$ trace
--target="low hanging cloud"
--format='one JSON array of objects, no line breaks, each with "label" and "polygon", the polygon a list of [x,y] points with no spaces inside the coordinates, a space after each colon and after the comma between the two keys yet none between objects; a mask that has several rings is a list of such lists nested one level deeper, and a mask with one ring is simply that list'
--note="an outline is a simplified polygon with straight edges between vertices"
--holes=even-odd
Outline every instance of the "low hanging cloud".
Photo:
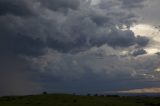
[{"label": "low hanging cloud", "polygon": [[[124,78],[128,79],[133,78],[137,79],[140,78],[145,79],[147,75],[152,75],[156,78],[158,77],[154,76],[154,69],[156,68],[156,64],[160,62],[156,55],[152,56],[153,57],[144,56],[138,58],[130,57],[132,58],[125,57],[121,57],[120,55],[120,51],[112,48],[106,45],[98,48],[96,47],[90,49],[90,50],[83,52],[81,52],[75,55],[71,54],[66,54],[57,52],[49,49],[47,54],[40,57],[29,59],[31,58],[25,58],[28,59],[32,62],[33,68],[37,68],[34,70],[40,70],[40,72],[45,73],[49,73],[53,75],[55,77],[59,77],[63,79],[81,79],[86,73],[90,73],[95,74],[99,76],[107,77],[113,79]],[[131,54],[129,55],[136,56],[137,56],[145,54],[143,49],[138,49]],[[149,73],[151,74],[146,74]]]}]

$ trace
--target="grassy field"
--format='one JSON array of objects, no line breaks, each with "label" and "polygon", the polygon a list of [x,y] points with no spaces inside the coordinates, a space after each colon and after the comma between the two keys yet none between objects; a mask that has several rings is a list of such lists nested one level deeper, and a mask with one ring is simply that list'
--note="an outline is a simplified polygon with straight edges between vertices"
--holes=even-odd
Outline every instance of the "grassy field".
[{"label": "grassy field", "polygon": [[160,97],[128,97],[110,96],[81,96],[62,94],[45,94],[41,95],[25,96],[15,96],[1,97],[0,100],[0,106],[160,106]]}]

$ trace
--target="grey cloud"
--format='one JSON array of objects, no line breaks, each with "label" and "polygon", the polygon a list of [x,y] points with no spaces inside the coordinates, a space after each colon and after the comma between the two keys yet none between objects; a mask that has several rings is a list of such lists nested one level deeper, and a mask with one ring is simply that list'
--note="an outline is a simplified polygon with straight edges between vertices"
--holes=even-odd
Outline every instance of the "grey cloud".
[{"label": "grey cloud", "polygon": [[42,43],[39,39],[35,39],[35,40],[29,37],[25,36],[19,36],[15,37],[6,35],[4,37],[2,34],[0,42],[1,46],[0,47],[2,51],[0,54],[11,53],[18,55],[22,55],[35,56],[41,55],[43,54],[43,50],[45,46],[44,47],[43,41]]},{"label": "grey cloud", "polygon": [[[48,1],[28,1],[30,2],[15,0],[17,1],[12,1],[6,0],[8,1],[0,1],[1,4],[7,6],[2,6],[2,12],[0,19],[1,19],[0,23],[2,24],[0,32],[4,39],[5,40],[9,40],[14,39],[10,42],[15,42],[16,51],[18,51],[23,54],[29,54],[39,52],[48,47],[63,52],[67,52],[74,51],[78,49],[84,49],[89,48],[95,46],[102,46],[103,44],[107,44],[113,47],[125,47],[130,46],[135,44],[135,39],[138,44],[144,46],[147,44],[148,40],[144,38],[135,38],[133,32],[129,30],[125,31],[115,28],[118,26],[124,25],[128,25],[133,22],[132,19],[134,17],[133,13],[127,12],[120,8],[120,4],[114,3],[110,3],[111,7],[104,11],[104,10],[98,7],[90,6],[89,3],[90,2],[78,0],[73,2],[73,0],[66,1],[64,0],[57,1],[46,0]],[[18,15],[21,16],[30,14],[31,13],[37,13],[38,15],[26,18],[16,16]],[[63,13],[59,12],[58,8],[62,8],[62,7],[66,8],[70,8],[67,13]],[[54,10],[49,10],[45,7],[40,6],[43,5],[53,5]],[[112,6],[118,6],[118,10],[112,10]],[[19,41],[23,47],[17,46]],[[80,7],[78,6],[84,5],[82,7],[76,9],[75,7]],[[33,48],[29,47],[34,44]],[[42,3],[38,6],[38,2]],[[6,14],[11,13],[11,16]],[[86,3],[86,7],[84,4]],[[11,8],[16,8],[14,9]]]},{"label": "grey cloud", "polygon": [[159,0],[150,1],[152,0],[146,0],[147,2],[146,1],[145,5],[143,9],[137,9],[136,14],[141,18],[140,21],[140,22],[153,25],[159,26],[160,25],[159,20],[160,14],[159,16],[160,13],[159,8],[160,10],[159,6],[160,2]]},{"label": "grey cloud", "polygon": [[149,42],[149,38],[141,36],[137,36],[136,41],[136,43],[140,46],[146,46]]},{"label": "grey cloud", "polygon": [[[119,83],[123,82],[125,83],[133,81],[137,81],[142,82],[155,80],[159,77],[154,72],[154,70],[160,61],[159,60],[156,55],[149,57],[151,56],[143,56],[138,58],[134,57],[130,58],[126,57],[119,57],[117,53],[118,51],[114,49],[107,46],[102,47],[98,48],[93,48],[87,51],[74,55],[68,54],[64,54],[50,50],[46,55],[40,57],[32,58],[28,58],[31,62],[34,67],[32,68],[39,68],[35,70],[40,70],[41,72],[42,73],[52,75],[54,78],[63,80],[64,81],[68,80],[69,81],[75,80],[76,81],[78,80],[83,83],[82,79],[85,77],[89,78],[88,80],[90,84],[90,80],[95,81],[95,79],[91,77],[95,77],[97,81],[98,80],[103,79],[104,83],[111,81],[115,82],[118,81]],[[130,84],[126,86],[128,87],[132,86]],[[112,54],[115,53],[114,55]]]},{"label": "grey cloud", "polygon": [[140,48],[138,48],[134,50],[129,53],[129,54],[133,56],[137,56],[147,54],[147,53],[144,49]]},{"label": "grey cloud", "polygon": [[127,0],[118,0],[121,1],[123,5],[121,6],[125,8],[131,9],[139,7],[142,8],[143,6],[143,2],[147,0],[135,0],[133,1],[129,0],[131,1]]},{"label": "grey cloud", "polygon": [[[147,45],[148,41],[144,38],[135,37],[134,33],[130,30],[120,30],[123,25],[129,28],[132,23],[135,22],[135,17],[133,13],[127,10],[122,9],[120,4],[114,3],[110,3],[107,8],[102,8],[99,6],[91,6],[88,2],[81,0],[39,0],[23,1],[18,0],[12,1],[8,0],[6,1],[0,1],[1,5],[6,5],[1,7],[0,8],[1,12],[0,13],[0,33],[1,37],[0,42],[1,55],[6,53],[5,58],[11,54],[14,56],[22,56],[20,57],[15,57],[17,60],[21,58],[30,63],[31,71],[44,74],[51,75],[57,80],[66,79],[78,79],[82,84],[81,79],[86,78],[90,75],[91,79],[88,83],[93,79],[97,77],[101,79],[102,75],[105,81],[116,79],[117,75],[119,79],[124,78],[129,79],[137,74],[142,73],[140,69],[142,67],[138,67],[138,71],[135,72],[134,65],[135,63],[137,65],[133,58],[132,63],[127,57],[123,58],[119,57],[119,53],[130,46],[137,44],[143,46]],[[15,70],[10,70],[13,72],[7,71],[9,73],[14,73]],[[29,79],[24,79],[24,83],[27,80]],[[21,78],[20,76],[15,82]],[[32,86],[32,84],[28,84],[28,86]],[[37,15],[31,15],[32,13]],[[23,72],[22,76],[25,76]],[[9,90],[3,92],[8,92],[10,89]],[[5,69],[8,70],[5,66]],[[21,71],[19,74],[21,75]],[[25,88],[19,89],[21,90]]]},{"label": "grey cloud", "polygon": [[[46,46],[42,43],[44,42],[42,42],[38,39],[32,39],[26,36],[25,37],[21,36],[17,36],[19,37],[15,37],[13,42],[12,43],[12,47],[13,47],[16,54],[20,54],[21,56],[21,54],[30,56],[34,56],[41,55],[43,54],[43,50],[45,47]],[[19,47],[17,46],[22,45]]]},{"label": "grey cloud", "polygon": [[[131,19],[134,17],[133,13],[129,13],[120,8],[119,4],[111,3],[107,10],[102,9],[98,7],[90,6],[89,2],[83,2],[79,0],[72,2],[72,0],[66,2],[65,0],[55,1],[48,0],[46,1],[30,1],[25,3],[25,1],[21,1],[17,0],[13,2],[14,1],[1,1],[2,4],[9,5],[7,8],[3,7],[5,9],[3,14],[1,15],[0,20],[1,26],[0,30],[1,38],[1,46],[2,50],[8,52],[12,52],[19,55],[25,55],[34,56],[43,55],[46,48],[51,48],[57,50],[61,52],[66,52],[86,50],[87,49],[96,46],[101,46],[107,44],[112,47],[126,47],[131,46],[137,43],[144,46],[147,44],[148,40],[145,38],[135,37],[133,32],[129,30],[124,31],[115,27],[123,25],[128,25],[128,22],[133,22]],[[30,14],[27,12],[35,12],[40,15],[25,18],[20,16],[23,14],[15,13],[20,11],[15,11],[9,8],[10,6],[12,9],[12,4],[17,6],[13,7],[23,12],[19,13]],[[61,7],[70,8],[67,13],[63,13],[59,12],[58,8],[63,8]],[[58,3],[52,11],[47,9],[48,5],[55,4]],[[118,10],[112,10],[113,6],[118,6]],[[72,8],[83,5],[83,6],[79,8]],[[41,5],[47,5],[47,7],[42,7]],[[5,15],[9,12],[12,15]],[[38,5],[38,2],[42,2],[42,4]],[[129,20],[127,22],[121,20]],[[34,5],[36,9],[33,9]],[[83,4],[86,3],[86,6]]]},{"label": "grey cloud", "polygon": [[83,0],[66,0],[68,1],[64,0],[44,0],[46,1],[42,0],[38,0],[41,2],[41,5],[46,7],[55,11],[65,11],[67,9],[78,9],[78,7],[80,6],[80,2]]},{"label": "grey cloud", "polygon": [[127,47],[135,44],[135,37],[133,32],[128,30],[126,31],[114,31],[111,33],[112,34],[108,36],[107,41],[110,46],[117,47],[115,46],[123,47]]},{"label": "grey cloud", "polygon": [[[22,54],[26,52],[26,54],[35,53],[37,53],[35,51],[39,52],[44,49],[44,46],[49,47],[62,52],[67,52],[84,49],[95,46],[100,46],[107,43],[111,46],[118,46],[120,47],[129,46],[133,44],[134,36],[133,32],[129,31],[123,31],[119,29],[115,29],[116,25],[129,24],[126,22],[121,21],[121,19],[131,19],[130,14],[123,12],[113,15],[112,12],[104,11],[100,9],[97,7],[92,7],[88,8],[88,7],[79,8],[78,10],[73,8],[66,13],[62,13],[57,10],[52,11],[45,8],[46,7],[37,6],[35,10],[32,11],[37,11],[38,15],[26,18],[14,16],[14,14],[12,15],[2,16],[1,19],[1,23],[3,23],[1,32],[0,33],[4,35],[4,37],[6,33],[8,37],[8,39],[13,39],[15,35],[17,39],[24,47],[23,49],[17,45],[15,50],[19,50]],[[54,2],[60,3],[59,8],[61,8],[61,2],[65,4],[66,4],[66,1],[56,1]],[[29,48],[34,42],[35,46]],[[45,1],[45,2],[50,4],[51,1]],[[22,41],[19,40],[25,40],[27,37],[26,41],[20,42]],[[126,14],[123,17],[122,16],[121,18],[122,14]],[[70,4],[72,5],[72,2],[68,2]],[[112,32],[111,33],[108,31],[112,30]],[[10,23],[8,23],[8,20],[10,20]],[[102,13],[97,13],[99,11]],[[13,41],[11,42],[17,42],[15,41],[17,40]],[[116,15],[117,18],[115,18],[115,15]],[[25,42],[26,42],[26,44],[22,43]],[[39,46],[41,45],[42,47]]]},{"label": "grey cloud", "polygon": [[13,0],[15,1],[9,0],[1,0],[0,3],[0,15],[4,15],[11,14],[19,16],[30,16],[34,14],[34,13],[30,7],[29,6],[28,2],[27,2],[23,0]]},{"label": "grey cloud", "polygon": [[155,53],[158,55],[160,55],[160,52]]}]

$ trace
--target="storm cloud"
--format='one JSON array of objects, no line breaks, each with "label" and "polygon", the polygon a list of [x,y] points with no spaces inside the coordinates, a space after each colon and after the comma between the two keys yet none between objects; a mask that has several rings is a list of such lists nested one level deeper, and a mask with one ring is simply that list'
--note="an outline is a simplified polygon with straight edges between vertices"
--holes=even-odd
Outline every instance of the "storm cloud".
[{"label": "storm cloud", "polygon": [[[147,62],[151,58],[145,55],[147,53],[144,48],[149,44],[149,38],[140,35],[136,36],[130,28],[135,22],[137,22],[135,13],[133,12],[135,8],[142,8],[144,0],[129,1],[125,0],[101,0],[97,3],[93,5],[92,0],[32,0],[28,1],[22,0],[0,0],[0,47],[1,51],[0,55],[4,58],[1,62],[5,61],[5,57],[9,62],[8,57],[12,56],[19,60],[23,61],[21,66],[26,70],[31,70],[29,71],[18,71],[14,71],[17,69],[8,69],[6,65],[1,72],[2,74],[6,70],[10,70],[6,73],[19,73],[23,75],[27,75],[23,82],[31,83],[27,85],[33,89],[42,85],[46,89],[52,89],[51,82],[56,85],[53,91],[60,89],[63,91],[70,91],[72,87],[67,90],[63,89],[68,84],[72,86],[72,81],[78,81],[77,86],[77,91],[79,86],[83,86],[88,84],[83,84],[84,80],[85,79],[92,83],[91,86],[96,86],[93,83],[97,77],[97,83],[102,82],[102,87],[105,82],[113,81],[118,82],[119,79],[129,79],[133,81],[139,79],[145,80],[148,78],[153,79],[147,73],[155,69],[155,65]],[[109,89],[105,85],[103,89],[109,90],[116,86],[111,84]],[[154,55],[152,58],[155,58],[150,62],[159,62],[156,57],[158,55]],[[151,69],[148,71],[146,64],[150,64]],[[15,82],[22,78],[17,76],[17,80],[15,77]],[[91,91],[96,91],[101,88],[95,88]],[[126,51],[130,53],[122,57]],[[140,55],[142,56],[138,61],[137,56]],[[67,78],[66,85],[62,86]],[[24,86],[21,82],[18,86]],[[5,74],[8,79],[10,75]],[[143,68],[140,64],[145,64]],[[135,47],[142,48],[140,49],[135,49]],[[88,85],[88,92],[90,88]],[[32,80],[29,80],[31,76]],[[127,86],[131,87],[132,85]]]},{"label": "storm cloud", "polygon": [[147,54],[147,53],[144,49],[140,48],[138,48],[130,52],[130,55],[135,56]]},{"label": "storm cloud", "polygon": [[[18,2],[20,1],[11,1],[2,1],[1,4],[5,3],[8,8],[3,9],[1,19],[2,28],[1,29],[2,39],[16,39],[10,42],[21,43],[21,46],[24,46],[23,51],[18,45],[14,44],[16,49],[14,50],[21,52],[27,52],[23,54],[28,54],[38,50],[37,55],[46,47],[52,48],[61,52],[69,52],[74,51],[78,49],[84,49],[89,48],[95,46],[100,46],[104,44],[107,44],[114,47],[114,46],[125,47],[133,45],[136,43],[134,34],[131,30],[125,31],[116,28],[116,26],[127,25],[129,23],[121,20],[128,20],[134,17],[130,17],[131,13],[123,12],[124,11],[118,13],[118,11],[112,11],[112,8],[105,10],[100,9],[102,8],[94,7],[90,6],[89,1],[81,1],[83,0],[75,1],[67,1],[67,2],[63,0],[57,1],[48,0],[44,2],[45,1],[33,1],[27,2],[27,5],[24,1]],[[58,10],[62,8],[68,8],[65,13]],[[26,18],[18,16],[22,15],[29,16]],[[53,5],[51,9],[49,5],[53,4],[57,5],[55,6]],[[36,11],[37,15],[31,15],[31,13],[35,13]],[[14,8],[19,10],[11,9],[9,8]],[[77,6],[79,8],[73,8]],[[31,48],[32,43],[34,45]],[[24,3],[26,6],[23,6]],[[115,4],[111,4],[114,6]],[[22,40],[26,39],[26,41]]]},{"label": "storm cloud", "polygon": [[145,0],[136,0],[132,1],[124,0],[120,0],[118,1],[122,1],[123,7],[126,8],[130,9],[139,7],[142,8],[143,6],[142,2],[147,1]]},{"label": "storm cloud", "polygon": [[55,11],[60,11],[64,10],[65,12],[65,9],[78,9],[79,7],[81,2],[84,2],[81,0],[66,0],[68,1],[64,0],[49,0],[43,1],[45,0],[39,0],[42,5],[46,7]]},{"label": "storm cloud", "polygon": [[9,0],[1,0],[0,3],[0,14],[1,16],[9,14],[12,14],[18,16],[24,16],[33,15],[34,13],[32,9],[32,8],[29,7],[29,2],[28,2],[24,0],[17,0],[13,1]]}]

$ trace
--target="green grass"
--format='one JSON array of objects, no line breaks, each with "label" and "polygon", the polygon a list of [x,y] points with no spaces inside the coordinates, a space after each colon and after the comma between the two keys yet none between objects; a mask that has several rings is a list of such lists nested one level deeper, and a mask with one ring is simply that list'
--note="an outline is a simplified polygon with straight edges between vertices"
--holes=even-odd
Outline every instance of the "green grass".
[{"label": "green grass", "polygon": [[123,97],[105,96],[78,96],[74,95],[60,94],[44,94],[46,95],[42,95],[24,96],[15,96],[1,97],[0,100],[0,106],[160,106],[160,98],[146,97]]}]

